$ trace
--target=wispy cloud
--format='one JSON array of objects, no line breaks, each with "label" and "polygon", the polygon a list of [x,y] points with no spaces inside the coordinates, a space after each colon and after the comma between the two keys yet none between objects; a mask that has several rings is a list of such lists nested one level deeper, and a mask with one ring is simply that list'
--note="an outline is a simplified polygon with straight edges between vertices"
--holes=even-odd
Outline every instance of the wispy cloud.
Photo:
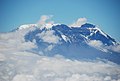
[{"label": "wispy cloud", "polygon": [[101,41],[97,40],[90,40],[86,43],[89,45],[95,48],[105,52],[108,52],[108,50],[114,51],[115,52],[120,53],[120,45],[119,44],[115,45],[112,45],[108,46],[104,45]]},{"label": "wispy cloud", "polygon": [[37,23],[38,26],[41,27],[45,26],[47,24],[53,24],[55,22],[50,19],[54,16],[52,15],[42,15],[40,18],[40,19]]},{"label": "wispy cloud", "polygon": [[90,45],[94,47],[100,47],[104,44],[100,41],[98,40],[91,40],[87,43]]},{"label": "wispy cloud", "polygon": [[102,42],[98,40],[89,40],[88,42],[88,46],[89,44],[90,46],[95,48],[96,49],[100,50],[104,52],[108,52],[108,50],[107,50]]},{"label": "wispy cloud", "polygon": [[87,19],[85,18],[80,18],[72,24],[69,26],[74,27],[79,27],[87,22]]},{"label": "wispy cloud", "polygon": [[54,35],[54,30],[47,30],[49,31],[45,31],[36,35],[37,36],[39,36],[44,42],[51,43],[55,44],[59,42],[60,38],[58,36]]},{"label": "wispy cloud", "polygon": [[116,52],[120,53],[120,45],[113,45],[115,46],[110,45],[112,46],[108,46],[104,47],[106,48],[115,52]]}]

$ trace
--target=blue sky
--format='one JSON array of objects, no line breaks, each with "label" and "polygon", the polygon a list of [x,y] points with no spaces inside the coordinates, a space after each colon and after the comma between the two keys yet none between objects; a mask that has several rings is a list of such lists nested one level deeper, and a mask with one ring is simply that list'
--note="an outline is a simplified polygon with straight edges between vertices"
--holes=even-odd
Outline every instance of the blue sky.
[{"label": "blue sky", "polygon": [[18,27],[23,24],[35,23],[39,20],[41,15],[54,15],[54,17],[52,18],[55,22],[67,24],[71,24],[72,23],[79,18],[84,17],[88,19],[88,22],[90,22],[100,26],[100,29],[104,30],[105,32],[114,38],[118,41],[120,41],[120,0],[0,0],[0,32],[6,32]]}]

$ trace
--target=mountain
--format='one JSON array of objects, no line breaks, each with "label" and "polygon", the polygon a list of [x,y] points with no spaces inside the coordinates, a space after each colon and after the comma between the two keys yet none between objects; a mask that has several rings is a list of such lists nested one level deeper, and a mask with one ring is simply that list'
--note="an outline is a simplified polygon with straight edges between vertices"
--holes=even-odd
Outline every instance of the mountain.
[{"label": "mountain", "polygon": [[113,50],[112,47],[117,46],[120,44],[116,42],[115,39],[114,39],[105,33],[101,30],[95,25],[87,23],[86,23],[79,27],[70,27],[66,25],[62,24],[47,24],[42,27],[40,27],[35,24],[27,25],[23,25],[18,28],[12,32],[17,31],[24,32],[24,38],[26,42],[34,42],[37,46],[38,47],[27,51],[31,51],[36,53],[40,55],[55,56],[53,55],[59,54],[65,56],[66,58],[75,59],[79,59],[77,60],[84,59],[97,59],[95,58],[106,59],[112,61],[116,63],[120,63],[119,58],[120,60],[120,53]]}]

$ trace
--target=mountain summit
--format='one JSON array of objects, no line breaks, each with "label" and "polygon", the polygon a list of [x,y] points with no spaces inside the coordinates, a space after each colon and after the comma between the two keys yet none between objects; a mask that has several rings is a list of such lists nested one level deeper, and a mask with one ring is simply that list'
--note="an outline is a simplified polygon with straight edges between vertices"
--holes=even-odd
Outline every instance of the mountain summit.
[{"label": "mountain summit", "polygon": [[[39,27],[39,26],[35,24],[29,25],[25,25],[21,26],[14,31],[18,32],[22,32],[24,39],[27,42],[33,42],[37,47],[30,50],[28,50],[36,53],[42,55],[44,54],[48,56],[52,56],[58,54],[65,56],[66,58],[75,59],[94,59],[99,58],[111,60],[115,62],[118,62],[119,56],[120,58],[119,51],[119,43],[116,42],[115,39],[114,39],[105,33],[95,25],[87,23],[86,23],[78,27],[71,27],[64,24],[47,24],[43,26],[45,27]],[[114,59],[115,58],[117,59]]]}]

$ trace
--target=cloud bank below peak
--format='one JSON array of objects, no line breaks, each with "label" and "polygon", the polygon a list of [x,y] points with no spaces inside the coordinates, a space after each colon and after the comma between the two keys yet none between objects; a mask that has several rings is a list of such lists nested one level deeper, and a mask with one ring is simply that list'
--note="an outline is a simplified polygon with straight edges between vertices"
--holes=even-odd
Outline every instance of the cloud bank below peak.
[{"label": "cloud bank below peak", "polygon": [[0,64],[2,64],[2,66],[0,68],[1,75],[0,77],[0,81],[36,81],[119,81],[120,79],[120,75],[119,77],[120,72],[120,68],[119,65],[117,65],[108,61],[105,63],[101,61],[97,60],[93,61],[83,61],[73,60],[67,59],[59,55],[53,56],[55,57],[40,56],[33,53],[27,52],[17,52],[19,51],[12,53],[8,54],[4,53],[5,54],[0,54]]}]

